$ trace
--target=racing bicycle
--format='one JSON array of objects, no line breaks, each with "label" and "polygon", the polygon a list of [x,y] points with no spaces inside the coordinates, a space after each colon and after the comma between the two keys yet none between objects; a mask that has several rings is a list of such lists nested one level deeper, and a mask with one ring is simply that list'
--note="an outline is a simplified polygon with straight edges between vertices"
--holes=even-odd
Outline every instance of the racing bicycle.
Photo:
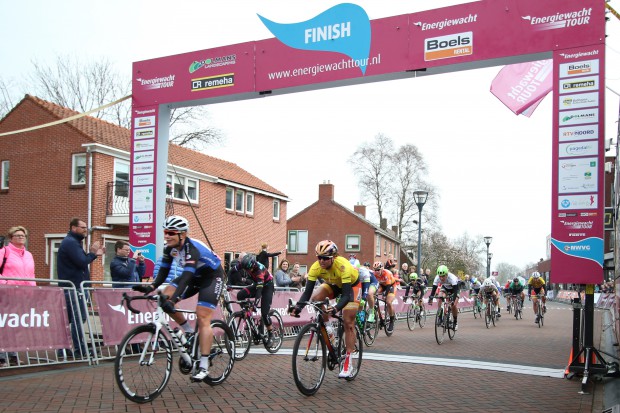
[{"label": "racing bicycle", "polygon": [[451,341],[453,340],[456,334],[456,330],[454,328],[454,318],[451,307],[454,301],[453,295],[449,293],[448,297],[436,297],[443,302],[438,305],[435,322],[435,334],[436,340],[439,345],[443,343],[446,333]]},{"label": "racing bicycle", "polygon": [[[336,332],[332,343],[329,337],[323,317],[329,305],[329,298],[322,301],[315,301],[299,302],[299,304],[312,306],[316,315],[309,323],[303,326],[296,337],[293,347],[292,368],[295,383],[300,392],[307,396],[314,395],[319,389],[325,376],[326,369],[339,371],[346,355],[346,349],[344,339],[344,322],[341,315],[336,315],[337,323]],[[356,322],[355,324],[356,337],[355,342],[355,350],[351,355],[353,366],[353,375],[345,379],[352,382],[359,373],[362,361],[363,347],[361,335]],[[291,313],[294,305],[292,299],[289,299],[288,313]]]},{"label": "racing bicycle", "polygon": [[249,352],[253,342],[256,346],[261,342],[269,353],[277,353],[282,346],[284,335],[284,330],[282,317],[275,309],[271,309],[268,314],[271,320],[273,338],[273,342],[269,345],[269,338],[267,329],[262,321],[260,314],[255,314],[256,309],[260,307],[260,298],[255,300],[249,299],[237,301],[233,300],[226,300],[224,304],[228,307],[231,304],[237,304],[241,306],[241,311],[232,312],[229,318],[228,324],[233,333],[235,342],[235,360],[241,360],[245,358]]},{"label": "racing bicycle", "polygon": [[[194,374],[198,369],[201,356],[198,332],[181,338],[169,324],[167,316],[161,306],[168,300],[168,296],[161,294],[133,296],[123,293],[123,302],[131,312],[138,314],[140,311],[135,309],[131,303],[135,300],[144,300],[152,306],[153,319],[151,323],[138,326],[129,331],[118,346],[114,366],[114,374],[117,385],[126,398],[136,403],[150,403],[164,391],[171,377],[173,365],[173,349],[179,353],[179,371],[185,375]],[[212,320],[213,340],[209,356],[209,372],[203,381],[212,386],[223,383],[230,374],[234,365],[234,343],[232,331],[222,320]],[[195,313],[189,310],[176,309],[177,312]]]}]

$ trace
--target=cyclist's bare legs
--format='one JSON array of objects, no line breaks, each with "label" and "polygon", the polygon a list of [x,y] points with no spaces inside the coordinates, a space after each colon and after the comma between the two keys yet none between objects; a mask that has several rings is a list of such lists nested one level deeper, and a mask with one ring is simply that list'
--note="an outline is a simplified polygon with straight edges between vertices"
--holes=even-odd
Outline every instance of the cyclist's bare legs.
[{"label": "cyclist's bare legs", "polygon": [[369,287],[367,295],[367,299],[368,305],[369,303],[368,309],[371,310],[374,308],[375,301],[374,294],[376,290],[376,288],[374,285]]},{"label": "cyclist's bare legs", "polygon": [[349,354],[355,351],[355,344],[356,336],[354,328],[355,324],[355,319],[357,311],[358,303],[352,302],[346,305],[342,312],[344,324],[345,342],[346,350]]},{"label": "cyclist's bare legs", "polygon": [[393,317],[395,316],[395,312],[392,304],[395,298],[395,297],[394,293],[391,293],[387,295],[386,299],[386,303],[388,311],[388,315],[391,317]]},{"label": "cyclist's bare legs", "polygon": [[198,331],[199,331],[199,341],[201,353],[203,355],[210,355],[211,347],[213,339],[213,334],[211,326],[211,321],[213,313],[213,310],[207,307],[201,306],[197,306],[196,310]]}]

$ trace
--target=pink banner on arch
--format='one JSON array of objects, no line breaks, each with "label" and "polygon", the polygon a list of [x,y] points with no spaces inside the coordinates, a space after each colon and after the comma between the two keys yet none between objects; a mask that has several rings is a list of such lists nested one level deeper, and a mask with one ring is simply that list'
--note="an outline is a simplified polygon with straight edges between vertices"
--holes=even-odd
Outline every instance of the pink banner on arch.
[{"label": "pink banner on arch", "polygon": [[542,100],[553,88],[553,63],[552,59],[548,59],[510,65],[502,68],[492,82],[490,91],[494,95],[516,115],[523,114],[529,117]]}]

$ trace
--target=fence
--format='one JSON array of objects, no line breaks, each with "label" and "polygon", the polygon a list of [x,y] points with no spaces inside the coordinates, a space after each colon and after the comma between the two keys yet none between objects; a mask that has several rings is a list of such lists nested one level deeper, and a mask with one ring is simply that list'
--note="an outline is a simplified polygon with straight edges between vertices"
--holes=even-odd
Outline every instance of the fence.
[{"label": "fence", "polygon": [[[128,288],[114,288],[99,281],[85,281],[77,288],[71,282],[45,279],[34,279],[38,286],[0,285],[0,354],[7,362],[2,368],[17,368],[47,365],[77,363],[97,364],[103,360],[113,359],[116,355],[117,346],[127,331],[137,325],[150,322],[152,314],[147,311],[136,315],[128,311],[121,303],[122,293],[137,294]],[[288,288],[276,288],[271,306],[283,316],[285,338],[295,336],[298,330],[297,326],[307,323],[314,315],[307,306],[302,312],[300,318],[290,317],[287,312],[288,298],[298,301],[302,291]],[[399,319],[405,319],[408,305],[401,300],[405,290],[398,290],[393,304]],[[459,301],[459,310],[465,311],[471,308],[473,301],[465,292]],[[178,307],[192,310],[196,307],[197,296],[179,302]],[[219,306],[213,318],[227,318]],[[432,314],[436,308],[437,300],[426,309]],[[229,294],[234,300],[237,292],[235,288]],[[4,278],[8,280],[19,280],[16,278]],[[120,283],[129,286],[133,283]],[[239,309],[233,305],[233,310]]]}]

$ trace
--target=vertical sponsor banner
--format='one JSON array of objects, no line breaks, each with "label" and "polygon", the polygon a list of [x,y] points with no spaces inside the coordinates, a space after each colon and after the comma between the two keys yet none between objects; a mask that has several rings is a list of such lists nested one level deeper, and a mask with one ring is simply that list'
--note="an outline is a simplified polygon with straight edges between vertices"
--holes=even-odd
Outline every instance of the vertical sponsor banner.
[{"label": "vertical sponsor banner", "polygon": [[130,228],[129,233],[132,249],[140,251],[144,255],[147,268],[146,274],[151,274],[157,258],[156,253],[156,216],[155,199],[157,184],[157,173],[158,105],[152,105],[137,108],[133,107],[132,116],[130,168],[131,172],[130,189]]},{"label": "vertical sponsor banner", "polygon": [[603,282],[604,232],[604,89],[604,44],[554,51],[554,86],[557,93],[554,97],[553,142],[551,264],[552,282],[557,283],[595,284]]},{"label": "vertical sponsor banner", "polygon": [[54,287],[41,287],[0,285],[0,352],[13,351],[32,351],[71,348],[72,344],[64,293],[62,289]]}]

